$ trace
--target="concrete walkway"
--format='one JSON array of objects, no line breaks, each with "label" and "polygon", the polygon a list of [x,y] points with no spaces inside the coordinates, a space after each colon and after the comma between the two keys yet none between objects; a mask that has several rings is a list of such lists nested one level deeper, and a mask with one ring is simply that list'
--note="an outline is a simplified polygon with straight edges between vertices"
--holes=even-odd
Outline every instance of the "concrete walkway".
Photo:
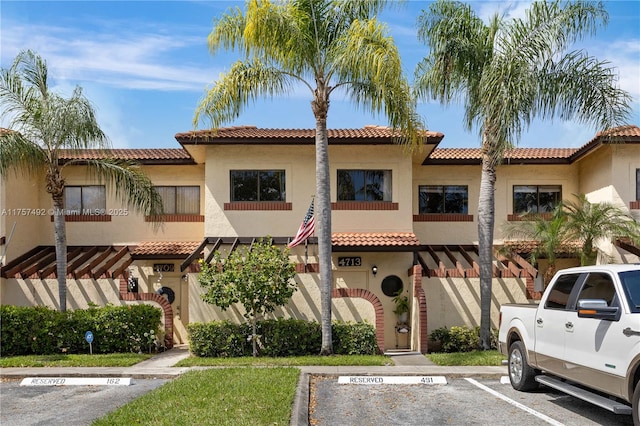
[{"label": "concrete walkway", "polygon": [[[189,357],[190,353],[187,345],[179,345],[165,352],[156,355],[131,367],[28,367],[0,368],[0,377],[7,378],[42,377],[115,377],[146,378],[174,378],[192,369],[199,369],[203,367],[173,367],[179,361]],[[432,375],[494,377],[502,376],[507,374],[506,366],[437,366],[422,354],[418,352],[387,352],[394,364],[386,366],[304,366],[299,368],[303,374],[336,375]]]}]

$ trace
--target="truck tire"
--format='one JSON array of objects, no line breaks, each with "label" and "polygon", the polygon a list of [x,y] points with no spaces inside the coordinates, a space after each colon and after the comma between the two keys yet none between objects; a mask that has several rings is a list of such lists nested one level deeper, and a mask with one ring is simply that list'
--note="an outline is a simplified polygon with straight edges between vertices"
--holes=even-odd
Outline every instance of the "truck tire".
[{"label": "truck tire", "polygon": [[535,377],[538,371],[528,365],[525,347],[521,341],[516,341],[510,346],[508,354],[508,372],[510,381],[513,388],[519,391],[530,391],[538,388],[539,384],[535,381]]},{"label": "truck tire", "polygon": [[635,426],[640,426],[640,382],[636,383],[635,390],[632,397],[632,404],[633,422]]}]

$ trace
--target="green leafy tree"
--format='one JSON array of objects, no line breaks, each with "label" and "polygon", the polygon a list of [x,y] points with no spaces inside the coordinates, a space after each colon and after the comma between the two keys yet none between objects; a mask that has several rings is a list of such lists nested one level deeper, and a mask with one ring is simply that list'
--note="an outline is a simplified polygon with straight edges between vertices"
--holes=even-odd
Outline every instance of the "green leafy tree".
[{"label": "green leafy tree", "polygon": [[574,119],[582,123],[594,124],[602,130],[624,122],[630,116],[629,95],[618,87],[616,71],[609,64],[589,56],[582,50],[566,52],[572,43],[594,33],[600,24],[606,24],[608,17],[602,2],[533,2],[523,19],[516,18],[508,20],[495,14],[486,24],[474,12],[469,4],[445,0],[438,0],[418,17],[418,36],[429,46],[429,55],[417,65],[415,85],[417,94],[422,97],[429,97],[446,104],[463,100],[465,112],[465,126],[470,130],[477,127],[481,140],[482,164],[478,216],[481,310],[480,344],[483,349],[490,349],[493,240],[495,217],[494,193],[497,168],[506,149],[518,143],[523,129],[535,118],[549,118]]},{"label": "green leafy tree", "polygon": [[149,180],[137,165],[131,162],[107,158],[79,160],[59,161],[62,150],[101,149],[110,147],[107,137],[98,125],[92,105],[84,96],[81,88],[77,87],[68,99],[50,91],[46,61],[32,51],[23,51],[17,55],[11,67],[0,71],[0,93],[1,117],[8,120],[8,128],[0,132],[0,176],[5,177],[11,172],[18,174],[29,174],[37,178],[44,174],[46,190],[52,197],[54,212],[54,227],[60,311],[66,311],[67,246],[64,207],[64,193],[65,183],[63,170],[67,167],[80,164],[85,165],[94,177],[112,187],[117,197],[133,209],[147,215],[160,215],[162,211],[162,201]]},{"label": "green leafy tree", "polygon": [[201,261],[201,271],[199,277],[199,284],[207,290],[202,296],[203,301],[219,307],[224,310],[237,303],[241,303],[245,310],[244,316],[248,319],[252,327],[253,356],[258,356],[257,345],[256,324],[257,318],[273,311],[279,306],[285,305],[290,299],[297,288],[294,280],[295,274],[295,265],[289,261],[288,249],[282,250],[272,244],[268,238],[256,242],[248,248],[234,250],[225,257],[224,253],[216,251],[210,264]]},{"label": "green leafy tree", "polygon": [[576,201],[566,201],[562,204],[566,210],[567,220],[567,230],[572,239],[582,242],[582,248],[579,252],[581,265],[591,265],[596,263],[597,257],[599,251],[597,242],[602,239],[610,241],[612,237],[630,238],[636,242],[640,242],[640,223],[629,214],[620,208],[610,203],[590,203],[584,194],[579,194]]},{"label": "green leafy tree", "polygon": [[517,239],[530,241],[534,241],[538,244],[534,248],[529,257],[530,262],[535,265],[540,258],[545,258],[548,264],[544,274],[544,283],[548,284],[557,270],[556,264],[558,256],[561,252],[566,251],[566,245],[570,238],[568,234],[567,221],[567,216],[561,204],[554,208],[550,217],[541,214],[533,213],[526,214],[521,217],[521,221],[509,222],[504,223],[502,227],[502,232],[505,239]]},{"label": "green leafy tree", "polygon": [[390,1],[380,0],[296,0],[277,2],[265,0],[248,0],[245,13],[239,8],[231,9],[216,21],[208,40],[210,51],[214,54],[221,49],[238,49],[244,57],[232,65],[229,71],[222,74],[200,103],[195,114],[194,125],[198,124],[202,116],[208,116],[214,129],[240,116],[244,106],[258,98],[290,94],[299,86],[308,89],[311,101],[311,111],[315,119],[316,177],[315,208],[318,245],[321,300],[322,355],[332,354],[331,317],[331,216],[327,121],[331,94],[340,89],[359,107],[386,116],[392,128],[396,130],[399,142],[415,146],[423,141],[423,126],[416,112],[409,85],[403,73],[399,53],[387,27],[375,18]]}]

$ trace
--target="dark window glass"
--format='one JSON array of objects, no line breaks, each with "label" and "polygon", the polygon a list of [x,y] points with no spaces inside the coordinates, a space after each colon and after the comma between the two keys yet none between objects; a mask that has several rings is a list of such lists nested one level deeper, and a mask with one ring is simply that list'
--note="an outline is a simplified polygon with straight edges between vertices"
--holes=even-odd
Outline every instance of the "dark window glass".
[{"label": "dark window glass", "polygon": [[640,169],[636,169],[636,200],[640,200]]},{"label": "dark window glass", "polygon": [[615,295],[615,290],[613,282],[611,278],[607,273],[590,273],[582,287],[578,296],[578,300],[585,299],[594,299],[605,300],[608,306],[613,306]]},{"label": "dark window glass", "polygon": [[162,198],[163,204],[163,209],[165,214],[200,214],[200,186],[156,186],[155,188]]},{"label": "dark window glass", "polygon": [[66,214],[104,214],[106,210],[106,191],[105,186],[95,185],[91,185],[89,186],[66,186],[64,192]]},{"label": "dark window glass", "polygon": [[624,291],[629,304],[630,310],[635,313],[640,312],[640,271],[628,271],[626,272],[620,272],[619,277]]},{"label": "dark window glass", "polygon": [[231,188],[231,201],[285,201],[286,197],[285,190],[285,170],[233,170],[230,172]]},{"label": "dark window glass", "polygon": [[513,189],[514,193],[513,199],[514,203],[513,211],[515,214],[526,213],[540,213],[551,212],[561,201],[561,185],[514,185]]},{"label": "dark window glass", "polygon": [[337,170],[337,187],[338,191],[337,198],[338,201],[392,201],[391,186],[391,170]]},{"label": "dark window glass", "polygon": [[580,276],[580,274],[567,274],[559,277],[549,292],[549,295],[545,303],[545,308],[558,309],[566,309],[569,297],[576,282]]},{"label": "dark window glass", "polygon": [[419,187],[419,213],[453,213],[468,214],[468,187],[457,185],[425,185]]}]

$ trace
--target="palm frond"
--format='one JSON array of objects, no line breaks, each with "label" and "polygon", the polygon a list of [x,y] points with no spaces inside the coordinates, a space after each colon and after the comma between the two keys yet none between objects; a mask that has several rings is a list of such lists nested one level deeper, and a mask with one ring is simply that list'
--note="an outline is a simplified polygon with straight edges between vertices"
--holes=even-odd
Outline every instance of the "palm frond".
[{"label": "palm frond", "polygon": [[15,131],[0,129],[0,176],[7,176],[12,170],[15,174],[22,173],[36,175],[44,170],[48,163],[48,158],[46,152],[38,145],[26,139],[19,133]]},{"label": "palm frond", "polygon": [[194,127],[200,122],[202,114],[210,119],[213,128],[217,128],[223,123],[237,118],[248,103],[261,97],[271,97],[286,93],[290,90],[293,77],[273,67],[267,65],[257,60],[244,62],[240,61],[236,62],[227,73],[223,74],[213,87],[208,91],[198,106],[194,119]]}]

